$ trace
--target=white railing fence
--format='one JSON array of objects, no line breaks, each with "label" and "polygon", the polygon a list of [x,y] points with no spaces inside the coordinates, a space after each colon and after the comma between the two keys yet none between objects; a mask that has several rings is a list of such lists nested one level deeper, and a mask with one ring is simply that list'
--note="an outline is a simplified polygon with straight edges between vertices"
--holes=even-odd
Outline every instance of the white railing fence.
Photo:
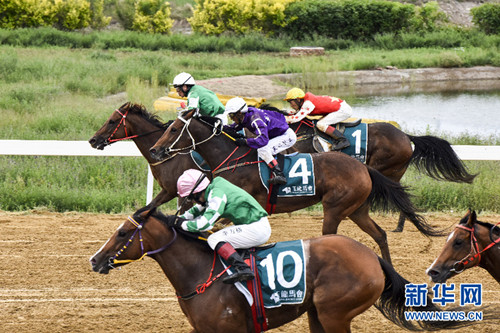
[{"label": "white railing fence", "polygon": [[[0,155],[25,155],[48,156],[118,156],[131,157],[142,156],[134,143],[122,141],[106,147],[104,150],[99,150],[93,149],[87,141],[64,141],[42,140],[0,140]],[[460,145],[458,146],[452,146],[461,160],[500,160],[500,146],[488,146]],[[154,179],[148,163],[148,169],[146,199],[146,205],[153,199],[153,189]]]}]

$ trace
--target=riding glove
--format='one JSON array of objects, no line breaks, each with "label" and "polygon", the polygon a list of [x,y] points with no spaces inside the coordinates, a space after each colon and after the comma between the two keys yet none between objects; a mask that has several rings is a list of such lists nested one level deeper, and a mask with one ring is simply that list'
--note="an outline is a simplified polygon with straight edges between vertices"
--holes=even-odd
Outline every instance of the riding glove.
[{"label": "riding glove", "polygon": [[236,145],[241,146],[246,146],[247,144],[246,139],[244,138],[236,138],[235,141]]},{"label": "riding glove", "polygon": [[179,217],[175,215],[170,215],[166,217],[166,222],[167,226],[171,227],[175,227],[180,228],[185,219]]}]

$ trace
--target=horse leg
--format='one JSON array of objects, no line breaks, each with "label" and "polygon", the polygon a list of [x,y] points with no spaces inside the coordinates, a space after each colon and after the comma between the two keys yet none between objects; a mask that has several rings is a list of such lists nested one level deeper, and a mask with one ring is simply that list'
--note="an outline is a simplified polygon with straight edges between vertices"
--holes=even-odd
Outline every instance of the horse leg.
[{"label": "horse leg", "polygon": [[392,231],[395,232],[402,232],[404,228],[405,220],[404,214],[400,213],[397,227]]},{"label": "horse leg", "polygon": [[309,327],[311,333],[325,333],[325,331],[322,326],[318,318],[317,309],[314,307],[307,311],[308,315],[308,319]]},{"label": "horse leg", "polygon": [[369,205],[365,204],[360,207],[353,213],[349,217],[352,221],[356,223],[364,232],[371,236],[373,240],[377,243],[379,247],[381,252],[382,258],[392,264],[388,245],[386,232],[376,224],[374,220],[369,216]]},{"label": "horse leg", "polygon": [[346,215],[344,212],[340,212],[334,209],[330,209],[326,207],[327,205],[323,201],[323,206],[324,214],[322,232],[323,235],[332,234],[336,234],[338,229],[339,224]]}]

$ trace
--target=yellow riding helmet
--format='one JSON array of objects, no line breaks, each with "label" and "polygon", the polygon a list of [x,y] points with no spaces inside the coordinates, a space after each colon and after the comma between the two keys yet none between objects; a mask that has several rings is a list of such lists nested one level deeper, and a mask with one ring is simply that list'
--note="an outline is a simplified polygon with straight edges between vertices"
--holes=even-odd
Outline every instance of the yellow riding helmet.
[{"label": "yellow riding helmet", "polygon": [[304,98],[305,96],[305,95],[304,91],[299,88],[293,88],[288,91],[284,100],[287,101],[288,101],[300,98]]}]

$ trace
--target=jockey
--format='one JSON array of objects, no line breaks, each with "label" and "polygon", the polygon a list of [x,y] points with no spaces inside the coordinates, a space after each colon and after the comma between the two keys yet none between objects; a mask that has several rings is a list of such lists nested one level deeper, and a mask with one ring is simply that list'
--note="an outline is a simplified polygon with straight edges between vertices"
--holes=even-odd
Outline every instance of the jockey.
[{"label": "jockey", "polygon": [[210,182],[201,171],[194,169],[187,169],[179,178],[177,182],[178,195],[183,198],[185,197],[197,204],[179,217],[171,216],[173,220],[169,225],[175,225],[189,232],[200,232],[210,230],[219,218],[229,218],[234,225],[222,229],[210,235],[207,240],[209,246],[230,264],[234,273],[223,279],[223,283],[231,283],[249,280],[254,278],[254,274],[235,249],[255,247],[267,242],[271,234],[271,227],[266,212],[258,202],[247,192],[221,177],[216,177]]},{"label": "jockey", "polygon": [[280,152],[292,147],[296,142],[297,138],[293,130],[289,128],[284,116],[280,113],[272,111],[263,110],[253,107],[248,107],[245,101],[240,96],[229,100],[226,105],[226,112],[234,123],[225,127],[238,131],[245,127],[257,136],[253,138],[236,138],[236,145],[246,145],[257,150],[259,157],[266,162],[273,172],[273,176],[270,180],[270,184],[286,184],[286,179],[274,156]]},{"label": "jockey", "polygon": [[316,96],[309,92],[305,93],[300,88],[294,88],[288,91],[284,100],[289,102],[293,110],[286,118],[287,123],[293,123],[298,122],[308,115],[320,115],[325,116],[317,122],[317,128],[337,141],[331,150],[340,150],[349,147],[350,144],[346,137],[332,125],[347,119],[352,116],[352,108],[344,101],[336,97],[324,96]]},{"label": "jockey", "polygon": [[198,109],[201,115],[211,116],[221,118],[224,124],[228,123],[227,117],[224,113],[224,106],[220,101],[215,93],[199,85],[196,85],[193,77],[188,73],[182,72],[175,77],[173,81],[173,85],[180,97],[187,97],[188,100],[187,109]]}]

